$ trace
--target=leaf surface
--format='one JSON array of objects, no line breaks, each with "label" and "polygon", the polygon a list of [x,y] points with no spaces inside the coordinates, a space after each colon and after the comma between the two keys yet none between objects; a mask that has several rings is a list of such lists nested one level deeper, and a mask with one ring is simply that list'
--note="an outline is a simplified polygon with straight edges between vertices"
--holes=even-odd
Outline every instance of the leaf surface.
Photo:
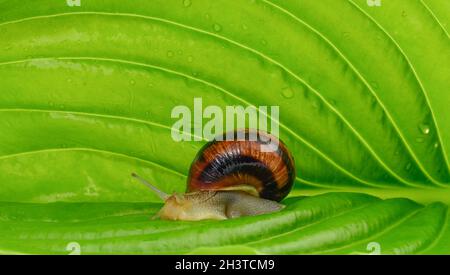
[{"label": "leaf surface", "polygon": [[[66,253],[67,242],[79,240],[85,253],[232,253],[366,253],[369,242],[380,243],[382,253],[448,253],[447,205],[449,201],[450,157],[450,74],[449,3],[443,0],[383,1],[382,7],[370,7],[365,0],[291,0],[227,1],[187,0],[82,1],[81,7],[70,7],[62,0],[35,0],[25,4],[18,0],[0,0],[0,173],[1,231],[11,237],[0,237],[0,250],[6,253]],[[130,172],[136,172],[167,192],[183,192],[191,161],[206,140],[177,142],[171,138],[172,109],[182,104],[193,110],[194,98],[202,98],[204,106],[280,106],[280,136],[295,157],[298,174],[288,208],[280,213],[223,222],[178,223],[148,220],[159,208],[158,199],[130,178]],[[331,190],[370,194],[325,194]],[[196,124],[186,134],[194,139]]]}]

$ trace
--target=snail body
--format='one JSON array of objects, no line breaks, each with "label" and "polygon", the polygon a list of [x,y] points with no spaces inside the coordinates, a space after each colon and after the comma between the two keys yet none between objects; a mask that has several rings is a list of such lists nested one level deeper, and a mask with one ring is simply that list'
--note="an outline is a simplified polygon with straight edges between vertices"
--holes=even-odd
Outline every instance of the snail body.
[{"label": "snail body", "polygon": [[256,197],[243,191],[199,191],[201,192],[187,193],[182,195],[176,194],[169,196],[164,205],[159,212],[158,215],[161,219],[190,221],[210,219],[221,220],[246,216],[251,216],[273,212],[281,210],[284,206],[277,202]]},{"label": "snail body", "polygon": [[[225,219],[264,214],[281,210],[284,206],[279,203],[291,190],[295,177],[295,170],[293,158],[283,143],[274,137],[264,132],[245,129],[233,132],[235,137],[240,136],[244,139],[222,140],[214,140],[205,144],[195,158],[190,168],[187,184],[187,190],[185,194],[179,194],[167,195],[135,174],[132,175],[148,186],[166,202],[157,215],[162,219],[175,220],[190,220],[188,221],[211,219],[221,220]],[[261,150],[262,146],[275,139],[277,146],[273,151]],[[255,134],[253,139],[251,134]]]}]

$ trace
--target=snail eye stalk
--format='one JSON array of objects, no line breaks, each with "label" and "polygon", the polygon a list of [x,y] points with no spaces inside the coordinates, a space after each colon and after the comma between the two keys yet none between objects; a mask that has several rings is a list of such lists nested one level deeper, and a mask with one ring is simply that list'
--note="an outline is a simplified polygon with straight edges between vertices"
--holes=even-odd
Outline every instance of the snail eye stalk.
[{"label": "snail eye stalk", "polygon": [[135,178],[140,182],[148,187],[160,198],[164,201],[169,198],[169,195],[150,183],[135,173],[132,173],[131,176]]}]

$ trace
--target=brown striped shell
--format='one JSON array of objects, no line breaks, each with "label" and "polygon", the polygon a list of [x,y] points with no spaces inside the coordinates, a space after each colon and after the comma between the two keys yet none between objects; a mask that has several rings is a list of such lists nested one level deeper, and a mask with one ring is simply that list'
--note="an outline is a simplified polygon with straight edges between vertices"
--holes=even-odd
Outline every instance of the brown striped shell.
[{"label": "brown striped shell", "polygon": [[[295,177],[295,170],[294,159],[283,143],[275,137],[265,132],[245,129],[233,132],[235,138],[231,141],[225,139],[225,133],[222,141],[214,140],[204,145],[194,160],[190,168],[187,186],[187,192],[192,192],[208,190],[240,190],[249,192],[262,198],[279,201],[286,197],[292,188]],[[267,144],[268,138],[277,141],[278,147],[274,151],[265,152],[261,149],[261,145]],[[246,138],[237,139],[239,133]],[[251,138],[250,133],[254,134],[257,138]]]}]

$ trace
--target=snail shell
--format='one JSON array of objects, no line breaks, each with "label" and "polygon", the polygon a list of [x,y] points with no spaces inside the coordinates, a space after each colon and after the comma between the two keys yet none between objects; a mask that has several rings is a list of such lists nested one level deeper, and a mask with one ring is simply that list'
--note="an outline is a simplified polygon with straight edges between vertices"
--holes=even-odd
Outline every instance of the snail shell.
[{"label": "snail shell", "polygon": [[[295,167],[293,158],[283,142],[279,140],[274,136],[262,131],[250,130],[246,129],[233,132],[235,138],[231,141],[226,140],[227,133],[223,135],[222,141],[214,140],[205,144],[195,158],[190,168],[187,185],[187,192],[193,192],[209,190],[242,190],[262,198],[279,202],[288,195],[293,185],[295,177]],[[276,140],[278,145],[275,151],[265,152],[261,149],[261,145],[266,145],[269,140]],[[245,139],[237,139],[241,134]],[[257,139],[250,139],[252,133],[255,138]]]}]

